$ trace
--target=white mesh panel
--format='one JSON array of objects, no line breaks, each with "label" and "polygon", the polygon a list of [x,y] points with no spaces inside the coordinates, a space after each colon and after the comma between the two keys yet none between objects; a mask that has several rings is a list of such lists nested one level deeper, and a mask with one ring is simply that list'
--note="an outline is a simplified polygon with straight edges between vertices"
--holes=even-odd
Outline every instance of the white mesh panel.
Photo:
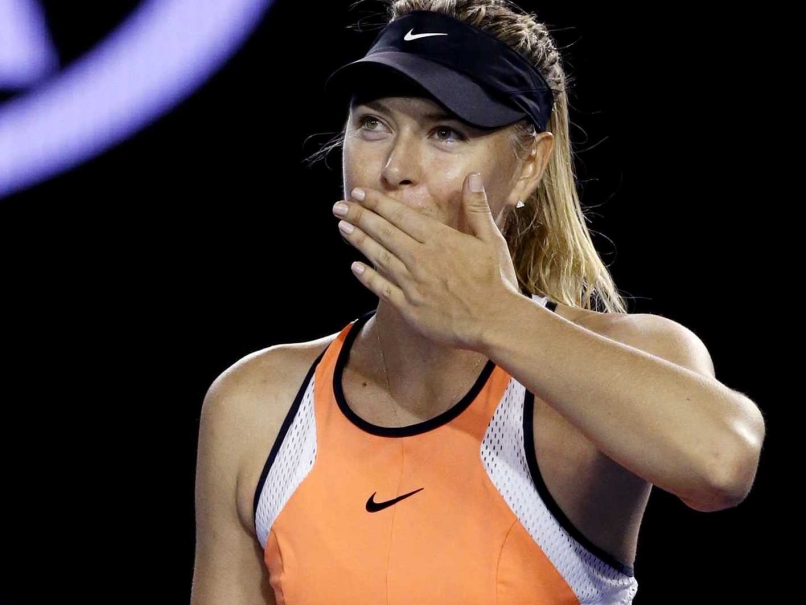
[{"label": "white mesh panel", "polygon": [[483,439],[480,452],[483,463],[493,483],[522,524],[572,589],[581,604],[630,604],[637,591],[637,580],[617,570],[594,555],[568,533],[551,513],[540,496],[530,474],[525,454],[523,427],[523,419],[526,388],[513,378],[497,408]]},{"label": "white mesh panel", "polygon": [[312,375],[294,419],[284,438],[267,476],[260,494],[256,514],[256,532],[261,545],[265,549],[269,531],[275,519],[293,493],[310,471],[313,466],[317,451],[315,418],[313,401],[315,374]]}]

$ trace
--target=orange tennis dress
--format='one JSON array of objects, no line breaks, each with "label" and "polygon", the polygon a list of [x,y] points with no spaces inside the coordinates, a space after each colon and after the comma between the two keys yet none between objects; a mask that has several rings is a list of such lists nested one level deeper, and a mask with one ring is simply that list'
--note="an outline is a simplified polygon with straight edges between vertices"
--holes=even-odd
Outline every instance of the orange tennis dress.
[{"label": "orange tennis dress", "polygon": [[[474,384],[459,402],[433,419],[405,427],[381,427],[363,420],[350,409],[344,397],[341,379],[355,335],[374,313],[374,309],[348,324],[313,363],[287,414],[262,471],[254,498],[255,526],[277,605],[536,605],[631,604],[637,588],[633,567],[623,564],[588,540],[567,518],[548,492],[537,463],[532,432],[533,394],[490,359]],[[532,299],[554,311],[557,303],[533,294]]]}]

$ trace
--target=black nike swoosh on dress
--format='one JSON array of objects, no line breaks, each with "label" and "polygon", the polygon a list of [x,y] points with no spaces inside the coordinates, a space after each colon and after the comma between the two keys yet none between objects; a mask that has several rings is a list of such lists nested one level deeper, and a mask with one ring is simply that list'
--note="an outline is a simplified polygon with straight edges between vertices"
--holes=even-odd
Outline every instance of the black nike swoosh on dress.
[{"label": "black nike swoosh on dress", "polygon": [[385,502],[375,502],[374,497],[377,492],[373,493],[367,501],[366,506],[366,510],[369,512],[377,512],[395,504],[400,501],[411,496],[425,488],[419,488],[419,489]]}]

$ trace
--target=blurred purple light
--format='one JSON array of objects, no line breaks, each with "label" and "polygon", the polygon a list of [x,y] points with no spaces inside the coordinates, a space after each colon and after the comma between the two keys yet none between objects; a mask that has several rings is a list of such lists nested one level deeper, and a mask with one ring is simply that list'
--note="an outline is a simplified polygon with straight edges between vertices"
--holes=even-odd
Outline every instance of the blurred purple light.
[{"label": "blurred purple light", "polygon": [[24,88],[32,85],[55,72],[59,66],[58,54],[51,41],[42,9],[34,0],[3,0],[0,4],[0,88]]},{"label": "blurred purple light", "polygon": [[[231,57],[256,27],[274,0],[151,0],[139,7],[133,15],[90,53],[27,95],[15,98],[0,107],[0,198],[71,168],[97,155],[141,129],[187,97]],[[34,46],[33,37],[26,42],[19,41],[20,47]],[[48,58],[39,60],[39,65],[50,66]],[[34,58],[37,52],[22,50]],[[22,6],[21,0],[13,0],[16,7]],[[0,37],[0,50],[7,44]],[[0,21],[6,17],[0,10]],[[7,57],[17,51],[8,50]]]}]

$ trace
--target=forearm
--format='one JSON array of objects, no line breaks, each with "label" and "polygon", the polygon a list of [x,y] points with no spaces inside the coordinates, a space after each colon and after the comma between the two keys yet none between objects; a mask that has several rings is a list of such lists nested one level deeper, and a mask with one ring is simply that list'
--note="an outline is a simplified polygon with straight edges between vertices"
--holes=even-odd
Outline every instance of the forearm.
[{"label": "forearm", "polygon": [[716,380],[581,327],[548,310],[527,297],[513,294],[484,328],[480,351],[568,419],[605,454],[637,475],[687,502],[727,502],[743,490],[739,476],[748,472],[759,436],[755,425],[748,424],[750,401]]}]

